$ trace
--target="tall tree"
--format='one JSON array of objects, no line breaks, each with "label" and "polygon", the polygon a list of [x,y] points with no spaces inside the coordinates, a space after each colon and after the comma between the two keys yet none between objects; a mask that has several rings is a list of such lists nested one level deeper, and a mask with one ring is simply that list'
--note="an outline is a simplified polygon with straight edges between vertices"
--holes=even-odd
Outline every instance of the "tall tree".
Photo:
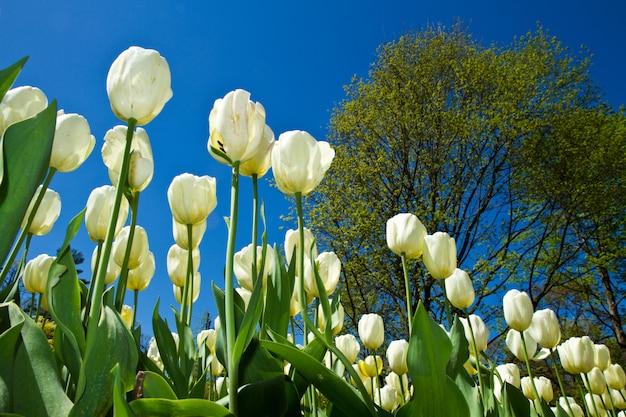
[{"label": "tall tree", "polygon": [[[554,206],[545,201],[520,204],[520,184],[515,177],[521,174],[519,153],[525,140],[552,125],[552,120],[577,108],[596,106],[599,96],[587,71],[588,55],[571,56],[556,38],[547,35],[541,27],[504,48],[493,45],[485,47],[473,39],[460,21],[451,28],[430,27],[381,46],[367,79],[354,79],[346,89],[347,98],[336,107],[331,118],[329,140],[338,153],[328,175],[309,200],[311,223],[319,241],[336,252],[342,261],[345,287],[342,296],[347,315],[354,326],[362,313],[374,311],[384,315],[392,337],[407,334],[408,326],[405,315],[404,284],[400,260],[387,249],[385,238],[385,221],[400,212],[412,212],[420,218],[430,233],[444,230],[456,239],[459,266],[469,272],[475,283],[477,298],[475,305],[486,319],[501,313],[494,306],[493,295],[500,295],[510,282],[525,285],[529,260],[536,259],[537,274],[531,288],[548,288],[574,253],[572,248],[561,243],[563,228],[543,221],[547,215],[558,216]],[[443,314],[442,283],[429,277],[419,261],[410,265],[412,299],[415,305],[420,298],[435,317]],[[535,292],[534,302],[538,303],[548,292]]]}]

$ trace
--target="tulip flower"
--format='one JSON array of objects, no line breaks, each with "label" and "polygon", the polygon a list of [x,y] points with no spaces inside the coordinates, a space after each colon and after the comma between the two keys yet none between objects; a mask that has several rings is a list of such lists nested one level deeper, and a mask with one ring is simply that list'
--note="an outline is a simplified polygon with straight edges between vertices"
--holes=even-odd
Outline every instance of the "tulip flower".
[{"label": "tulip flower", "polygon": [[[140,266],[149,252],[148,236],[144,228],[136,225],[132,242],[130,256],[128,260],[127,268],[130,270],[134,269]],[[130,230],[130,226],[125,226],[120,232],[113,243],[112,252],[115,262],[121,267],[123,266]]]},{"label": "tulip flower", "polygon": [[390,372],[385,378],[386,384],[391,386],[395,388],[397,393],[397,400],[398,404],[403,404],[407,402],[411,398],[413,389],[409,385],[408,377],[406,373],[400,376],[394,372]]},{"label": "tulip flower", "polygon": [[623,393],[622,391],[614,389],[610,389],[605,391],[602,397],[607,408],[611,408],[626,409],[626,398],[622,395]]},{"label": "tulip flower", "polygon": [[[487,347],[490,332],[484,323],[481,317],[474,314],[471,314],[467,319],[463,317],[459,318],[464,329],[465,336],[468,341],[469,345],[470,354],[477,357],[479,353],[485,351]],[[474,345],[473,340],[475,340],[476,346],[474,350]],[[474,336],[472,339],[472,331]]]},{"label": "tulip flower", "polygon": [[135,268],[128,271],[128,277],[126,286],[128,290],[135,291],[143,291],[148,287],[155,273],[155,260],[153,252],[148,251],[146,255],[143,258],[142,262]]},{"label": "tulip flower", "polygon": [[595,351],[594,360],[595,366],[599,368],[603,371],[606,370],[611,363],[611,359],[610,352],[607,346],[603,344],[594,344]]},{"label": "tulip flower", "polygon": [[[122,268],[114,261],[113,257],[109,257],[109,260],[107,266],[105,277],[105,285],[108,285],[114,282],[120,274]],[[96,265],[97,260],[98,262],[98,247],[95,247],[92,253],[91,264],[91,268],[94,274],[97,272]]]},{"label": "tulip flower", "polygon": [[[148,358],[152,360],[162,371],[163,369],[163,364],[156,340],[153,336],[149,342],[149,348],[147,354]],[[172,337],[175,343],[176,349],[178,349],[179,341],[179,337],[177,333],[171,332]]]},{"label": "tulip flower", "polygon": [[[536,387],[538,395],[547,402],[550,402],[553,398],[553,390],[551,381],[547,378],[542,376],[533,378],[535,387]],[[521,379],[521,388],[523,393],[528,399],[533,401],[537,400],[533,386],[533,381],[531,381],[530,377],[526,376]]]},{"label": "tulip flower", "polygon": [[345,355],[349,362],[353,363],[358,355],[360,351],[360,346],[355,336],[351,334],[344,334],[346,335],[337,336],[335,339],[335,344],[338,349]]},{"label": "tulip flower", "polygon": [[26,264],[22,278],[23,284],[26,291],[33,294],[44,294],[46,291],[49,271],[56,258],[45,254],[41,254],[31,260]]},{"label": "tulip flower", "polygon": [[[331,295],[335,290],[338,284],[341,272],[341,262],[338,257],[334,252],[323,252],[317,256],[314,263],[320,278],[323,283],[326,294]],[[311,262],[305,262],[304,285],[305,290],[308,295],[315,298],[319,298],[320,296],[312,264]]]},{"label": "tulip flower", "polygon": [[444,232],[437,232],[432,235],[426,235],[424,238],[424,244],[422,258],[424,264],[432,277],[436,279],[446,279],[454,273],[457,267],[456,244],[454,239]]},{"label": "tulip flower", "polygon": [[132,329],[133,324],[133,309],[131,306],[127,305],[123,305],[120,314],[124,322],[129,329]]},{"label": "tulip flower", "polygon": [[529,328],[533,318],[533,306],[529,296],[526,292],[521,292],[513,288],[512,290],[508,291],[503,298],[503,307],[505,319],[509,327],[518,331],[522,332]]},{"label": "tulip flower", "polygon": [[[174,218],[172,219],[173,227],[173,235],[175,243],[180,247],[184,249],[189,249],[189,240],[187,226],[188,225],[179,223],[174,219]],[[205,219],[204,221],[192,225],[192,230],[191,245],[193,249],[198,248],[201,241],[206,231],[207,223]]]},{"label": "tulip flower", "polygon": [[[341,331],[343,327],[345,311],[343,305],[339,302],[335,311],[332,312],[331,317],[331,330],[333,335],[337,335]],[[326,326],[326,319],[324,315],[323,310],[320,305],[318,308],[318,326],[323,334]]]},{"label": "tulip flower", "polygon": [[[193,294],[191,291],[191,284],[188,289],[187,305],[191,305],[193,303],[198,299],[200,291],[201,280],[201,276],[200,272],[195,272],[193,279]],[[176,285],[173,285],[173,291],[176,299],[179,304],[182,304],[183,287],[180,287]]]},{"label": "tulip flower", "polygon": [[[114,186],[106,185],[92,190],[87,201],[85,216],[85,223],[90,239],[95,242],[104,241],[106,237],[107,230],[114,204],[116,191]],[[114,235],[117,236],[123,227],[127,219],[129,211],[129,204],[127,199],[122,197]]]},{"label": "tulip flower", "polygon": [[[582,408],[577,404],[574,398],[570,397],[564,398],[566,397],[559,397],[559,404],[564,411],[571,417],[584,417],[584,412]],[[570,409],[573,414],[574,415],[570,414]]]},{"label": "tulip flower", "polygon": [[512,363],[507,363],[496,366],[496,371],[497,375],[494,374],[493,387],[494,393],[498,401],[502,402],[502,389],[505,383],[508,383],[518,388],[520,388],[521,381],[519,368],[516,364]]},{"label": "tulip flower", "polygon": [[[237,89],[226,94],[223,98],[215,100],[213,107],[209,115],[209,138],[207,146],[209,152],[218,162],[230,165],[237,161],[244,162],[251,159],[259,152],[259,148],[266,150],[267,143],[263,141],[265,134],[265,110],[261,104],[250,101],[250,93],[241,89]],[[218,154],[213,150],[218,150],[226,155],[227,159],[222,155]]]},{"label": "tulip flower", "polygon": [[[142,191],[148,186],[152,179],[154,171],[153,155],[151,145],[146,131],[141,128],[137,128],[133,133],[133,137],[131,145],[131,152],[129,169],[127,183],[130,188],[135,191]],[[111,129],[105,134],[103,147],[101,152],[103,161],[108,169],[108,174],[111,182],[114,186],[118,186],[119,178],[126,145],[127,126],[118,125]]]},{"label": "tulip flower", "polygon": [[364,346],[369,350],[374,351],[382,345],[384,340],[384,326],[382,317],[375,313],[363,314],[358,323],[358,334]]},{"label": "tulip flower", "polygon": [[528,332],[538,344],[544,348],[552,349],[558,345],[561,337],[561,333],[558,319],[554,311],[550,309],[542,309],[534,312]]},{"label": "tulip flower", "polygon": [[402,339],[398,340],[395,340],[390,343],[387,349],[386,354],[390,369],[395,373],[399,375],[402,375],[408,372],[407,361],[407,356],[409,344],[406,340]]},{"label": "tulip flower", "polygon": [[397,392],[395,387],[389,385],[385,385],[379,390],[375,392],[375,396],[374,401],[378,405],[383,409],[387,411],[391,411],[398,405],[397,398]]},{"label": "tulip flower", "polygon": [[155,50],[132,46],[120,54],[114,61],[109,70],[106,81],[106,88],[112,111],[117,117],[126,122],[132,118],[136,120],[137,127],[147,124],[159,114],[168,100],[172,97],[170,69],[166,60]]},{"label": "tulip flower", "polygon": [[604,407],[601,396],[596,394],[586,393],[584,397],[584,400],[590,415],[590,416],[595,417],[603,417],[607,415],[607,413]]},{"label": "tulip flower", "polygon": [[330,146],[328,142],[316,141],[309,133],[302,131],[290,131],[281,134],[272,149],[272,168],[277,186],[282,193],[289,195],[295,195],[299,193],[303,196],[308,194],[321,182],[335,155],[335,151]]},{"label": "tulip flower", "polygon": [[557,348],[562,367],[568,372],[572,374],[587,373],[594,367],[595,351],[595,347],[593,341],[587,336],[581,337],[572,337],[560,344]]},{"label": "tulip flower", "polygon": [[49,166],[60,172],[70,172],[76,170],[87,158],[91,153],[95,145],[95,138],[91,133],[89,125],[86,119],[82,116],[78,114],[66,114],[61,110],[57,114],[56,124]]},{"label": "tulip flower", "polygon": [[217,338],[217,331],[214,329],[208,329],[200,331],[197,337],[197,341],[199,348],[204,344],[208,348],[212,355],[215,355],[216,342]]},{"label": "tulip flower", "polygon": [[[187,275],[189,251],[178,246],[175,244],[169,248],[167,255],[167,269],[168,275],[173,284],[180,287],[184,286],[186,275]],[[200,261],[200,252],[197,248],[192,250],[192,257],[193,273],[198,272]]]},{"label": "tulip flower", "polygon": [[446,296],[453,306],[460,309],[465,309],[469,307],[473,304],[475,297],[474,289],[470,278],[467,272],[458,268],[456,268],[452,275],[445,279]]},{"label": "tulip flower", "polygon": [[383,362],[381,357],[377,355],[376,356],[370,355],[364,359],[358,361],[358,366],[361,373],[371,378],[376,378],[381,374],[383,367]]},{"label": "tulip flower", "polygon": [[616,390],[620,390],[624,388],[626,384],[626,375],[621,365],[617,364],[611,364],[604,370],[604,374],[607,384],[611,389]]},{"label": "tulip flower", "polygon": [[[238,252],[234,254],[234,273],[240,286],[250,291],[253,291],[252,272],[252,243]],[[274,252],[272,247],[268,244],[266,247],[266,254],[263,272],[262,276],[260,275],[263,262],[262,254],[263,250],[263,246],[257,246],[256,251],[257,259],[257,263],[256,267],[257,277],[263,280],[263,288],[265,288],[269,272],[274,268]]]},{"label": "tulip flower", "polygon": [[[50,232],[59,216],[61,209],[61,202],[60,195],[51,189],[47,188],[42,200],[28,229],[27,232],[36,236],[41,236]],[[29,217],[34,207],[36,201],[43,187],[40,185],[33,196],[25,214],[21,227],[25,228]]]},{"label": "tulip flower", "polygon": [[268,172],[271,167],[271,151],[275,142],[273,131],[266,124],[264,130],[262,139],[257,151],[252,158],[245,161],[240,164],[240,174],[246,176],[251,177],[255,174],[257,178],[263,177]]},{"label": "tulip flower", "polygon": [[427,234],[426,229],[415,214],[409,213],[400,213],[387,220],[386,227],[386,236],[387,244],[391,251],[400,256],[404,255],[408,259],[414,259],[419,257],[422,253],[424,242],[424,238]]},{"label": "tulip flower", "polygon": [[216,189],[216,182],[215,178],[207,176],[196,176],[188,173],[184,173],[175,177],[172,181],[168,189],[167,195],[169,204],[175,221],[181,224],[192,225],[205,221],[208,216],[215,208],[217,204]]},{"label": "tulip flower", "polygon": [[6,130],[11,125],[33,117],[48,107],[48,100],[44,93],[39,88],[28,86],[21,86],[8,90],[0,103],[0,137],[3,137]]},{"label": "tulip flower", "polygon": [[587,389],[594,394],[601,395],[606,391],[607,384],[604,375],[603,371],[597,367],[593,367],[590,371],[586,373],[586,378],[582,378]]},{"label": "tulip flower", "polygon": [[[297,230],[290,229],[286,232],[285,236],[284,249],[287,263],[290,263],[293,257],[294,250],[299,251],[299,235]],[[315,237],[307,227],[303,228],[304,236],[305,257],[311,257],[315,259],[318,255],[317,248],[315,244]]]},{"label": "tulip flower", "polygon": [[[507,333],[506,342],[507,347],[519,360],[524,361],[525,359],[524,346],[522,342],[522,333],[514,329],[510,329]],[[526,346],[526,354],[529,360],[534,357],[537,350],[537,342],[527,330],[524,334],[524,339]]]}]

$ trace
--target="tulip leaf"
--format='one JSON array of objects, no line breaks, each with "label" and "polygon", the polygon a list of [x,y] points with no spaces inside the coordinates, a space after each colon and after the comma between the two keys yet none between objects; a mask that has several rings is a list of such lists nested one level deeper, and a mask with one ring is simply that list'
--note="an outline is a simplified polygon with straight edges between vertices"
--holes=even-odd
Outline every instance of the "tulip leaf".
[{"label": "tulip leaf", "polygon": [[295,347],[271,341],[261,341],[261,345],[271,352],[283,358],[292,364],[298,371],[309,383],[313,385],[336,407],[340,409],[344,414],[357,416],[375,415],[358,392],[344,380],[338,376],[332,371],[325,367],[322,363],[311,356]]},{"label": "tulip leaf", "polygon": [[8,67],[0,70],[0,102],[3,99],[5,94],[11,87],[24,66],[29,57],[26,56],[16,62]]},{"label": "tulip leaf", "polygon": [[114,380],[113,370],[118,363],[123,390],[128,391],[133,388],[138,357],[134,339],[119,313],[107,304],[103,304],[98,324],[93,339],[87,339],[84,361],[77,390],[77,398],[71,416],[91,416],[102,415],[112,404]]},{"label": "tulip leaf", "polygon": [[33,118],[11,125],[6,131],[1,143],[3,155],[4,171],[3,181],[0,185],[0,229],[2,233],[2,239],[0,239],[0,260],[4,260],[8,253],[21,224],[31,200],[37,188],[41,183],[48,168],[55,128],[57,108],[55,100],[49,106]]},{"label": "tulip leaf", "polygon": [[259,320],[263,311],[263,279],[257,278],[248,304],[248,308],[245,311],[240,328],[236,338],[232,355],[236,358],[240,357],[249,344],[253,337],[254,337]]},{"label": "tulip leaf", "polygon": [[268,379],[262,380],[243,386],[238,393],[238,417],[278,416],[284,415],[287,410],[287,396],[285,386],[290,382],[285,380],[285,375],[283,374]]},{"label": "tulip leaf", "polygon": [[116,364],[112,372],[114,376],[113,402],[114,412],[113,417],[136,417],[136,415],[130,408],[127,401],[121,378],[121,374],[119,364]]},{"label": "tulip leaf", "polygon": [[257,381],[273,378],[279,375],[284,377],[284,369],[283,364],[274,357],[259,343],[258,339],[253,338],[250,342],[247,348],[239,359],[240,360],[239,369],[239,381],[241,386],[253,383]]},{"label": "tulip leaf", "polygon": [[463,366],[469,358],[469,344],[465,335],[463,326],[457,316],[455,318],[452,327],[451,326],[449,337],[452,343],[452,350],[447,364],[446,371],[447,374],[450,378],[455,379],[463,367]]},{"label": "tulip leaf", "polygon": [[159,300],[157,300],[153,314],[152,322],[154,335],[165,370],[172,381],[178,398],[186,398],[188,389],[188,383],[187,379],[181,371],[179,364],[177,347],[166,320],[162,319],[158,314]]},{"label": "tulip leaf", "polygon": [[502,395],[503,393],[503,417],[525,417],[530,416],[530,403],[521,390],[512,385],[504,381]]},{"label": "tulip leaf", "polygon": [[202,416],[215,417],[224,417],[233,415],[228,409],[216,403],[201,399],[189,399],[175,400],[155,398],[141,398],[131,402],[130,407],[135,414],[139,416],[170,417]]},{"label": "tulip leaf", "polygon": [[[176,325],[179,338],[178,347],[178,353],[179,367],[183,376],[186,378],[186,384],[187,388],[191,380],[193,370],[194,372],[196,348],[191,330],[176,309],[172,308],[174,312]],[[186,394],[182,399],[187,397]]]},{"label": "tulip leaf", "polygon": [[[456,376],[455,383],[465,398],[469,408],[469,412],[468,417],[482,417],[486,415],[491,415],[491,414],[483,412],[483,407],[481,402],[479,399],[479,392],[475,382],[463,367]],[[493,390],[489,387],[485,387],[486,384],[481,387],[485,392],[485,397],[493,397]],[[487,380],[483,379],[483,383]],[[498,415],[497,413],[493,415]]]},{"label": "tulip leaf", "polygon": [[144,398],[162,398],[174,400],[178,399],[175,393],[168,382],[162,376],[157,373],[148,371],[141,371],[138,378],[141,382],[141,391]]},{"label": "tulip leaf", "polygon": [[20,305],[20,300],[19,285],[20,279],[15,279],[12,283],[6,286],[0,290],[0,303],[14,301],[16,305]]},{"label": "tulip leaf", "polygon": [[[228,364],[226,346],[226,326],[222,325],[220,329],[217,333],[216,346],[216,354],[220,363],[222,363],[228,372]],[[214,296],[215,304],[217,308],[219,317],[224,318],[226,317],[225,308],[225,292],[217,286],[213,281],[212,283],[212,288]],[[234,296],[235,334],[238,334],[240,325],[243,319],[245,306],[243,301],[235,290]]]},{"label": "tulip leaf", "polygon": [[397,411],[397,417],[419,416],[430,417],[465,417],[469,415],[468,406],[461,392],[454,382],[446,373],[446,368],[452,349],[452,345],[446,333],[429,315],[421,301],[413,318],[412,330],[407,357],[407,363],[410,376],[414,386],[415,397]]},{"label": "tulip leaf", "polygon": [[14,303],[5,303],[0,305],[0,373],[0,413],[11,413],[29,416],[67,416],[72,406],[71,401],[66,395],[58,373],[57,365],[46,337],[37,324],[29,317]]},{"label": "tulip leaf", "polygon": [[290,303],[293,290],[293,284],[294,280],[288,278],[295,276],[295,262],[291,262],[289,271],[286,270],[282,257],[277,247],[274,245],[274,260],[273,267],[268,276],[265,307],[263,318],[264,321],[263,326],[272,330],[283,337],[287,336],[290,317]]}]

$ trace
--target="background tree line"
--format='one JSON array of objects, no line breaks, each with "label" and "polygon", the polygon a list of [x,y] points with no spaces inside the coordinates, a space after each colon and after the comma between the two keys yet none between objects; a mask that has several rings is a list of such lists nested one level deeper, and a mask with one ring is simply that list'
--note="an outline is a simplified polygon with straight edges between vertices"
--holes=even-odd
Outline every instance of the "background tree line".
[{"label": "background tree line", "polygon": [[[367,78],[354,78],[346,88],[346,97],[332,112],[328,139],[337,155],[323,182],[307,201],[310,219],[319,244],[336,252],[342,261],[343,282],[342,303],[354,328],[361,314],[375,311],[384,317],[389,338],[405,337],[408,332],[401,261],[385,246],[385,221],[399,212],[415,213],[430,232],[445,231],[456,239],[459,267],[468,271],[474,282],[476,301],[471,310],[488,322],[495,340],[503,329],[500,300],[508,288],[528,291],[536,308],[553,308],[563,323],[563,337],[587,334],[625,354],[626,340],[622,324],[625,258],[624,227],[626,216],[626,116],[624,109],[614,110],[603,98],[602,91],[589,75],[591,56],[587,50],[571,51],[541,27],[504,45],[485,46],[474,40],[461,21],[449,28],[437,26],[410,33],[380,46]],[[411,264],[413,301],[421,300],[437,319],[444,315],[442,283],[429,277],[419,261]]]}]

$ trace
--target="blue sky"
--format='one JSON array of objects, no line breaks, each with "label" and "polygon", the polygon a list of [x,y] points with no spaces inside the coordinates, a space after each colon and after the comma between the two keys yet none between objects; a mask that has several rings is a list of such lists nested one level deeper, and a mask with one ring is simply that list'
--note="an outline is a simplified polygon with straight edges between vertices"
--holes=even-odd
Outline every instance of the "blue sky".
[{"label": "blue sky", "polygon": [[[174,96],[156,119],[145,127],[153,145],[155,173],[152,183],[141,195],[138,223],[148,231],[150,246],[157,259],[157,271],[149,289],[140,294],[140,320],[146,333],[150,333],[150,316],[157,297],[161,297],[161,314],[171,319],[169,305],[175,304],[165,262],[166,254],[173,241],[166,190],[173,177],[185,172],[217,178],[218,207],[211,216],[201,247],[201,295],[193,310],[196,317],[204,310],[215,314],[210,281],[222,286],[227,227],[222,219],[229,211],[230,168],[215,162],[206,150],[208,114],[215,99],[238,87],[248,90],[266,109],[268,124],[277,136],[287,130],[306,130],[319,140],[325,139],[331,109],[345,97],[343,88],[355,74],[364,78],[380,44],[395,39],[408,30],[419,30],[428,24],[440,23],[450,27],[456,18],[464,20],[475,39],[487,45],[494,42],[505,45],[541,24],[574,51],[584,44],[593,54],[592,77],[600,84],[613,108],[626,103],[624,72],[626,65],[626,3],[619,0],[580,1],[539,1],[483,0],[477,1],[339,0],[254,2],[250,1],[170,1],[86,0],[60,1],[0,0],[0,67],[5,67],[27,54],[30,58],[15,85],[38,86],[65,111],[85,115],[97,140],[95,151],[77,172],[56,175],[50,187],[61,194],[63,208],[59,220],[50,234],[33,240],[29,259],[43,252],[51,254],[61,245],[68,221],[83,208],[91,190],[109,181],[100,153],[105,132],[121,122],[111,112],[104,86],[108,68],[118,54],[133,44],[158,50],[169,61]],[[289,212],[290,202],[268,184],[270,174],[262,181],[261,197],[265,200],[269,243],[282,243],[286,229],[293,227],[279,219]],[[250,182],[244,178],[240,210],[240,237],[237,250],[249,244]],[[94,246],[82,227],[73,245],[89,259]]]}]

